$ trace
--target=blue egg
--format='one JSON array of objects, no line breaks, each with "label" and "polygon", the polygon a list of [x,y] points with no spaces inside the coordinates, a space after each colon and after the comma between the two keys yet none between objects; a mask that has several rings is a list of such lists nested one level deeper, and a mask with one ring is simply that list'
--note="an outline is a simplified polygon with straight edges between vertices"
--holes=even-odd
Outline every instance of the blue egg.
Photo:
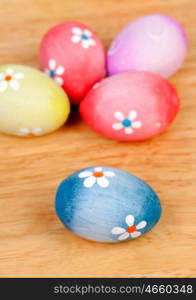
[{"label": "blue egg", "polygon": [[102,242],[119,242],[136,238],[151,230],[159,220],[161,213],[161,205],[158,197],[149,185],[140,179],[126,172],[115,168],[105,167],[91,167],[83,169],[74,173],[62,181],[57,191],[56,198],[56,211],[58,216],[64,225],[71,231],[85,239]]}]

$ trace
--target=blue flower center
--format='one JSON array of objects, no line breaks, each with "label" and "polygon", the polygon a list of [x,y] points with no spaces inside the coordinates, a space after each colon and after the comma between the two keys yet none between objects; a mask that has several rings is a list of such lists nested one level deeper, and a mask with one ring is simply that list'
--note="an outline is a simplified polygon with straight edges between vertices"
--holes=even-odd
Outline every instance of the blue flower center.
[{"label": "blue flower center", "polygon": [[50,70],[50,77],[52,78],[56,77],[54,76],[56,75],[54,70]]},{"label": "blue flower center", "polygon": [[88,40],[89,38],[87,35],[83,34],[82,33],[81,38],[84,40]]},{"label": "blue flower center", "polygon": [[125,119],[122,121],[122,125],[125,127],[131,127],[132,123],[129,119]]}]

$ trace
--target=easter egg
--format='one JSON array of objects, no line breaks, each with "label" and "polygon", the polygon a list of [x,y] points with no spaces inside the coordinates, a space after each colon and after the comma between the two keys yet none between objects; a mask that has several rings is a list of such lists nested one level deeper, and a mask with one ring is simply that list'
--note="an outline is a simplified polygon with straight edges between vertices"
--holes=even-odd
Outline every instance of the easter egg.
[{"label": "easter egg", "polygon": [[67,96],[61,88],[57,86],[53,80],[41,72],[33,68],[20,65],[0,65],[0,131],[7,134],[22,136],[40,136],[55,130],[61,126],[67,119],[70,109],[69,101]]},{"label": "easter egg", "polygon": [[139,71],[144,71],[153,72],[167,78],[176,72],[182,64],[187,54],[188,45],[186,32],[182,26],[174,19],[165,15],[153,14],[155,15],[147,15],[137,19],[125,27],[117,36],[112,43],[107,54],[107,68],[110,75],[134,70]]},{"label": "easter egg", "polygon": [[116,168],[98,166],[83,169],[74,173],[62,181],[57,191],[55,205],[57,214],[61,221],[69,230],[82,237],[89,240],[103,242],[111,242],[115,243],[136,238],[151,230],[159,220],[161,213],[161,205],[158,197],[151,187],[143,181],[135,176]]},{"label": "easter egg", "polygon": [[107,137],[123,141],[142,141],[153,137],[163,132],[174,119],[179,109],[179,100],[176,91],[172,85],[160,76],[152,73],[142,72],[127,72],[125,73],[117,74],[103,80],[92,88],[80,105],[80,112],[83,119],[93,130]]},{"label": "easter egg", "polygon": [[73,104],[78,104],[84,97],[87,92],[92,86],[94,84],[105,76],[105,53],[101,41],[93,31],[85,25],[75,22],[65,22],[50,29],[45,35],[42,40],[40,48],[40,65],[42,70],[52,78],[58,84],[65,90]]}]

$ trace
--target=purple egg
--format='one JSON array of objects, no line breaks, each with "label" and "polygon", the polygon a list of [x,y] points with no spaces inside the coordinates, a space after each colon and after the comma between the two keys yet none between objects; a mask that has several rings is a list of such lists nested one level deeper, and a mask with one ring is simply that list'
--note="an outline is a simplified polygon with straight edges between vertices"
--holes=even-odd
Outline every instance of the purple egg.
[{"label": "purple egg", "polygon": [[182,26],[174,19],[165,15],[153,14],[155,15],[147,15],[136,20],[125,27],[117,36],[112,43],[107,54],[107,66],[109,75],[130,71],[146,71],[156,73],[166,78],[174,74],[181,66],[187,54],[188,44],[187,34]]}]

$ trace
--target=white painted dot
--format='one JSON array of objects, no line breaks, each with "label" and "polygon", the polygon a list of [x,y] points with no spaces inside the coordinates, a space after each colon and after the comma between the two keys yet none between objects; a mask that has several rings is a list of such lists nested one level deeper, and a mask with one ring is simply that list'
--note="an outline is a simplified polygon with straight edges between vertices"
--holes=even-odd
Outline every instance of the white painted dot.
[{"label": "white painted dot", "polygon": [[156,125],[156,127],[161,127],[161,123],[158,122],[154,125]]},{"label": "white painted dot", "polygon": [[152,39],[160,40],[166,37],[168,33],[168,32],[167,28],[163,28],[155,30],[151,30],[151,32],[148,32],[148,36]]},{"label": "white painted dot", "polygon": [[108,54],[109,56],[112,55],[117,52],[117,51],[119,47],[119,41],[117,44],[117,41],[113,41],[108,51]]},{"label": "white painted dot", "polygon": [[100,85],[99,81],[98,83],[96,83],[93,87],[93,89],[97,89]]}]

